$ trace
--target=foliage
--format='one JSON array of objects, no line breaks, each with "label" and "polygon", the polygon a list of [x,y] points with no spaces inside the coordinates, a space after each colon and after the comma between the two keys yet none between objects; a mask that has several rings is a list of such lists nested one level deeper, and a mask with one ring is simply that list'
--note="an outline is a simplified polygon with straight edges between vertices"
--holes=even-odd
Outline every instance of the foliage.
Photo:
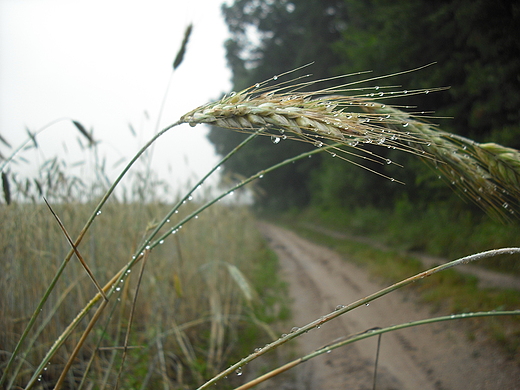
[{"label": "foliage", "polygon": [[[507,146],[518,148],[520,136],[519,96],[520,52],[518,23],[520,8],[514,2],[458,1],[429,2],[424,0],[412,2],[395,2],[387,0],[358,0],[328,1],[305,0],[294,2],[283,0],[266,1],[240,0],[222,8],[232,36],[227,45],[228,61],[232,69],[235,88],[239,89],[310,62],[315,62],[310,70],[318,78],[373,69],[373,75],[389,74],[435,62],[434,66],[418,72],[412,72],[390,81],[411,89],[450,86],[448,91],[397,99],[391,103],[417,106],[419,111],[435,111],[435,115],[451,117],[440,121],[443,129],[478,140],[499,142]],[[361,162],[370,168],[406,183],[404,187],[387,181],[370,172],[348,165],[341,167],[331,158],[316,159],[302,167],[307,173],[303,175],[294,166],[262,182],[262,187],[269,196],[271,204],[286,208],[308,204],[311,199],[316,204],[326,205],[391,207],[403,195],[419,204],[455,198],[439,180],[432,180],[438,176],[413,157],[394,152],[378,150],[383,156],[404,165],[407,169]],[[266,141],[258,150],[243,153],[240,162],[226,165],[226,171],[245,175],[259,155],[275,159],[284,157],[286,151]],[[213,129],[209,137],[219,153],[225,153],[240,135]],[[306,184],[308,176],[313,178],[311,185]],[[333,171],[345,178],[339,181]]]}]

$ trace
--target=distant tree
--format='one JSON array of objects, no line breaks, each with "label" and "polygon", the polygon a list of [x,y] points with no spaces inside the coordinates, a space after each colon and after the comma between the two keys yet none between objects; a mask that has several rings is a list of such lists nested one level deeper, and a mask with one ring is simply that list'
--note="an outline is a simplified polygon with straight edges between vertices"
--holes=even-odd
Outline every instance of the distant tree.
[{"label": "distant tree", "polygon": [[[284,72],[312,62],[316,63],[293,77],[311,72],[314,78],[322,78],[331,76],[331,69],[339,65],[339,55],[331,50],[330,43],[340,38],[344,22],[345,3],[341,0],[302,0],[294,3],[284,0],[237,0],[231,5],[223,5],[223,12],[232,37],[226,43],[227,59],[233,74],[233,83],[236,91]],[[267,176],[259,183],[267,196],[258,200],[260,205],[274,209],[282,209],[294,206],[301,207],[309,202],[310,194],[308,185],[311,171],[320,165],[320,155],[281,169]],[[275,145],[269,139],[257,140],[254,146],[248,148],[228,162],[224,167],[227,172],[249,175],[272,164],[310,149],[311,145],[298,142],[281,142]],[[245,135],[214,128],[210,131],[209,139],[215,146],[218,153],[225,154],[243,139]]]},{"label": "distant tree", "polygon": [[[449,86],[450,90],[391,101],[387,103],[417,106],[418,111],[435,111],[435,116],[445,116],[451,119],[434,119],[443,129],[481,141],[492,141],[520,149],[520,8],[520,2],[508,0],[443,0],[435,2],[424,0],[405,1],[385,0],[302,0],[293,2],[285,0],[236,0],[231,6],[223,5],[223,11],[232,36],[226,45],[228,62],[232,69],[234,86],[238,90],[304,64],[316,62],[308,71],[320,78],[372,69],[374,76],[394,73],[435,62],[434,66],[387,80],[389,84],[400,84],[405,89],[427,88]],[[261,185],[269,195],[262,205],[282,208],[306,205],[310,199],[322,204],[392,206],[398,198],[404,196],[423,203],[450,198],[450,191],[417,158],[383,148],[373,150],[405,166],[405,170],[393,165],[383,166],[362,161],[371,169],[405,182],[404,187],[353,165],[341,164],[327,156],[319,157],[288,167],[262,179]],[[227,164],[226,171],[245,175],[312,147],[302,143],[284,142],[274,145],[265,139]],[[209,136],[219,153],[226,153],[244,137],[240,134],[213,128]]]}]

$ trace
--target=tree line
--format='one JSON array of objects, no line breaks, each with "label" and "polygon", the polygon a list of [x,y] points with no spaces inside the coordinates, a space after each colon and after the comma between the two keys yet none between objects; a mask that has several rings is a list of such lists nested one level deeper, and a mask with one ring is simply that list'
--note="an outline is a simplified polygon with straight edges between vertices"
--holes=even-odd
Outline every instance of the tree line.
[{"label": "tree line", "polygon": [[[311,72],[316,79],[370,70],[368,77],[390,74],[435,63],[425,69],[400,75],[386,81],[406,89],[450,87],[444,91],[420,95],[390,103],[416,106],[418,111],[434,111],[435,121],[442,129],[483,142],[495,142],[520,149],[520,6],[516,1],[450,0],[433,2],[425,0],[403,1],[375,0],[237,0],[222,8],[231,36],[226,43],[227,60],[232,71],[235,90],[239,90],[305,64],[314,63],[304,71]],[[264,194],[257,199],[257,205],[272,210],[284,210],[292,207],[301,208],[311,204],[326,207],[372,206],[381,208],[392,207],[398,199],[407,198],[420,205],[453,198],[452,190],[438,179],[436,174],[413,156],[381,148],[374,150],[401,165],[382,166],[363,161],[368,168],[403,181],[406,187],[351,164],[339,162],[329,156],[319,154],[274,172],[262,179],[260,184]],[[313,148],[310,144],[295,142],[280,142],[274,145],[269,138],[262,138],[227,162],[224,168],[229,174],[250,175],[283,159]],[[219,154],[225,154],[243,139],[243,134],[213,128],[208,136]]]}]

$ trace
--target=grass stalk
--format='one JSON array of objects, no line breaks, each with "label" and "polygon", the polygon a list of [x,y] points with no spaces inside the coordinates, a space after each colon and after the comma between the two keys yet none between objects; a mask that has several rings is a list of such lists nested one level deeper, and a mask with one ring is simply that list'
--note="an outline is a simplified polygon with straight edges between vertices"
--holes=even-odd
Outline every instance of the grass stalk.
[{"label": "grass stalk", "polygon": [[[385,333],[413,327],[441,322],[480,317],[490,317],[516,315],[520,315],[520,310],[513,310],[509,311],[492,311],[469,313],[454,314],[447,316],[434,317],[430,318],[396,325],[383,328],[372,329],[346,337],[342,340],[325,346],[315,351],[288,363],[259,377],[236,388],[235,390],[246,390],[251,388],[286,371],[295,367],[302,363],[306,362],[313,358],[330,352],[333,350],[364,339],[376,336],[380,336]],[[375,378],[374,380],[374,389],[375,387]]]},{"label": "grass stalk", "polygon": [[441,271],[471,262],[504,254],[520,254],[520,248],[503,248],[483,252],[463,257],[432,268],[405,279],[368,296],[343,307],[317,319],[310,323],[274,341],[237,362],[198,388],[197,390],[201,390],[207,388],[238,369],[260,356],[301,335],[315,328],[320,327],[325,323],[356,308],[364,305],[387,294],[405,286]]}]

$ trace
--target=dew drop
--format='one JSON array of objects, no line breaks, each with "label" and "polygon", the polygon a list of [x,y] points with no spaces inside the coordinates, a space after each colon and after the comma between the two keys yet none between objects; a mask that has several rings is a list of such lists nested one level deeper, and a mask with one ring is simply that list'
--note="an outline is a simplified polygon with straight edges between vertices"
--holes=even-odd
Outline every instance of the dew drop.
[{"label": "dew drop", "polygon": [[509,206],[507,202],[504,202],[502,206],[503,208],[507,209]]},{"label": "dew drop", "polygon": [[260,179],[264,177],[263,173],[262,175],[259,176]]},{"label": "dew drop", "polygon": [[168,219],[167,218],[166,223],[170,223],[170,219]]},{"label": "dew drop", "polygon": [[116,291],[120,291],[121,289],[122,288],[118,287],[114,290]]},{"label": "dew drop", "polygon": [[276,136],[271,136],[271,140],[274,144],[278,144],[280,142],[281,138]]},{"label": "dew drop", "polygon": [[235,370],[237,371],[235,371],[237,376],[241,376],[243,374],[242,367],[240,367]]},{"label": "dew drop", "polygon": [[346,307],[343,305],[337,305],[335,309],[336,310],[340,310]]},{"label": "dew drop", "polygon": [[193,218],[198,219],[200,217],[197,215]]},{"label": "dew drop", "polygon": [[160,244],[162,245],[164,242],[164,240],[160,240],[159,243]]},{"label": "dew drop", "polygon": [[366,303],[365,306],[369,306],[369,303]]},{"label": "dew drop", "polygon": [[151,248],[150,245],[148,245],[144,248],[147,250],[149,250]]},{"label": "dew drop", "polygon": [[194,197],[190,195],[188,198],[188,199],[190,202],[193,198]]},{"label": "dew drop", "polygon": [[258,84],[257,82],[255,85],[255,88],[259,88],[260,86],[259,82]]},{"label": "dew drop", "polygon": [[323,146],[323,143],[320,141],[316,141],[314,144],[314,146],[318,147],[318,148]]},{"label": "dew drop", "polygon": [[293,333],[299,330],[301,328],[297,327],[293,327],[292,329],[291,327],[290,333]]},{"label": "dew drop", "polygon": [[405,122],[405,124],[404,122],[402,126],[404,127],[408,127],[409,123],[407,122]]},{"label": "dew drop", "polygon": [[278,77],[276,74],[274,77],[273,75],[273,80],[275,80],[275,82],[278,78]]},{"label": "dew drop", "polygon": [[98,216],[102,213],[101,212],[100,210],[96,212],[96,216]]},{"label": "dew drop", "polygon": [[386,164],[390,164],[393,162],[389,159],[386,159]]}]

